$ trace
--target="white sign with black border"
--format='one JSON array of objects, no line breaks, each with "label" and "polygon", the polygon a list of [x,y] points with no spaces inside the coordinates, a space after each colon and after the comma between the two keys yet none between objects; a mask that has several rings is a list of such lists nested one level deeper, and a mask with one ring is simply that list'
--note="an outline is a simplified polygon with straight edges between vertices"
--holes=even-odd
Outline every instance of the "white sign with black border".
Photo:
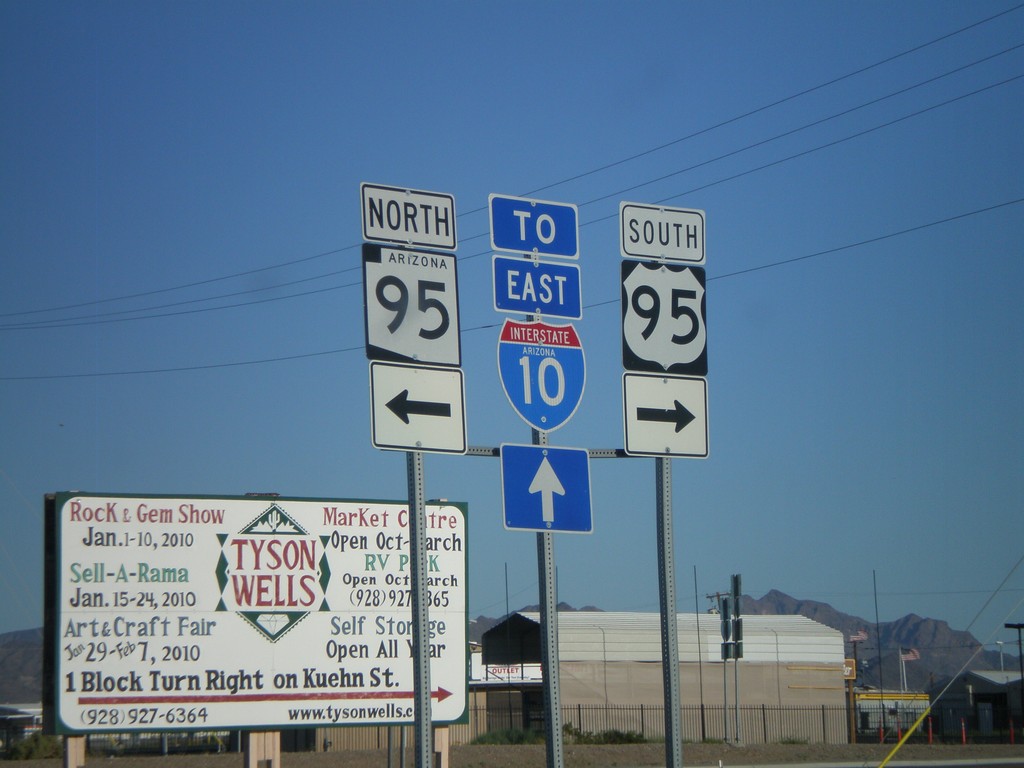
[{"label": "white sign with black border", "polygon": [[362,227],[364,239],[413,247],[417,246],[447,250],[456,250],[457,244],[455,202],[451,194],[387,186],[363,182],[360,186],[361,192]]},{"label": "white sign with black border", "polygon": [[709,445],[707,382],[704,378],[630,373],[623,373],[623,388],[625,451],[629,455],[667,457],[706,458],[709,454]]},{"label": "white sign with black border", "polygon": [[363,257],[366,352],[368,359],[456,366],[461,365],[461,345],[456,258],[454,254],[416,251],[387,246],[363,244]]},{"label": "white sign with black border", "polygon": [[702,210],[671,208],[646,204],[624,202],[620,203],[620,243],[621,255],[625,258],[660,259],[700,264],[705,262],[705,216]]},{"label": "white sign with black border", "polygon": [[464,380],[462,369],[370,362],[371,420],[372,445],[378,449],[465,454],[467,450]]},{"label": "white sign with black border", "polygon": [[708,372],[705,287],[705,270],[700,267],[632,261],[621,262],[621,298],[623,367],[628,370],[703,376]]}]

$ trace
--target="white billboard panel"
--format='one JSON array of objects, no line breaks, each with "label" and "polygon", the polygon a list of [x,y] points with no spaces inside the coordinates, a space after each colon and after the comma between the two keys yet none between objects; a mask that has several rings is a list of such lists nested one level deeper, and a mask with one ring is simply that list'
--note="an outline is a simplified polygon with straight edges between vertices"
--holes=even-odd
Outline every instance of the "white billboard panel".
[{"label": "white billboard panel", "polygon": [[[300,499],[277,497],[147,497],[57,493],[48,522],[56,552],[47,550],[47,631],[52,654],[45,660],[57,733],[70,733],[318,726],[412,722],[414,706],[409,511],[405,502]],[[431,698],[433,722],[461,722],[467,713],[466,524],[464,504],[427,504],[426,520]]]}]

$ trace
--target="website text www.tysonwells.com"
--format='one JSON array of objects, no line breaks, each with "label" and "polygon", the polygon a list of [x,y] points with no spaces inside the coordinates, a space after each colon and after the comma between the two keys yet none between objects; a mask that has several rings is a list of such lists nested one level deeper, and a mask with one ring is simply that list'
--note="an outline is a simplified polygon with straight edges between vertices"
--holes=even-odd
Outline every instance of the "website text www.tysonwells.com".
[{"label": "website text www.tysonwells.com", "polygon": [[372,721],[381,720],[407,720],[413,718],[413,706],[404,707],[391,703],[379,705],[345,706],[340,707],[329,705],[325,707],[307,708],[292,708],[288,710],[288,717],[291,722],[330,722],[334,723]]}]

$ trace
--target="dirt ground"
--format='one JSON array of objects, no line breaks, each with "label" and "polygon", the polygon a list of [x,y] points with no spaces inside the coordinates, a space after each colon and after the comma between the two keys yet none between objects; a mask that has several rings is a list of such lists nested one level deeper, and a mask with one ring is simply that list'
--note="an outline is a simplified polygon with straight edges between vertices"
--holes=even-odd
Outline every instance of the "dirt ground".
[{"label": "dirt ground", "polygon": [[[719,766],[719,760],[724,768],[740,768],[744,766],[795,765],[806,763],[841,763],[875,766],[889,753],[893,745],[758,745],[739,747],[721,744],[685,744],[681,761],[686,766]],[[564,749],[565,768],[632,768],[665,764],[664,744],[620,745],[566,745]],[[543,746],[513,745],[509,746],[468,745],[451,748],[450,768],[546,768],[546,752]],[[1024,766],[1024,746],[998,745],[931,746],[911,745],[903,748],[894,758],[894,762],[922,760],[953,760],[964,761],[1003,758],[1018,759]],[[140,757],[90,758],[86,765],[95,763],[116,764],[116,768],[242,768],[242,754],[225,754]],[[388,768],[386,750],[318,753],[283,753],[280,768]],[[62,768],[62,760],[19,761],[22,768]],[[405,768],[415,768],[414,754],[407,753]],[[393,768],[397,768],[399,761],[396,753],[392,761]]]}]

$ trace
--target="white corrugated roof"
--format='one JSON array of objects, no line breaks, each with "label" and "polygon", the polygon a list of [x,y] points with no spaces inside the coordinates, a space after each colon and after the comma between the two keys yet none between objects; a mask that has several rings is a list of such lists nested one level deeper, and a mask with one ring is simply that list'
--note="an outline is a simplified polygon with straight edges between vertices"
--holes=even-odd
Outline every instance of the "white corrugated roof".
[{"label": "white corrugated roof", "polygon": [[996,685],[1000,685],[1007,686],[1021,679],[1021,673],[1017,670],[1008,670],[1004,671],[990,670],[971,670],[968,674],[972,675]]},{"label": "white corrugated roof", "polygon": [[[558,612],[558,640],[560,661],[639,661],[658,662],[662,661],[660,613],[592,612]],[[843,635],[838,631],[800,615],[743,616],[744,662],[843,664],[844,659]],[[716,661],[721,659],[721,623],[718,614],[676,614],[680,662]],[[523,617],[540,624],[540,615],[536,612],[519,612]]]}]

